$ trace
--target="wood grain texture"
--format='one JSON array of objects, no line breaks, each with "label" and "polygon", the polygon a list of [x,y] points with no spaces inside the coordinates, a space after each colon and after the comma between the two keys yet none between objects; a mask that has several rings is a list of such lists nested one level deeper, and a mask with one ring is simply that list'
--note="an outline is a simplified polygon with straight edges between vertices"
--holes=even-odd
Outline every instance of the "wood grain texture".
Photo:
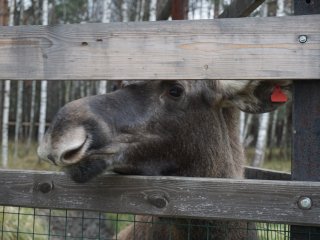
[{"label": "wood grain texture", "polygon": [[[127,23],[89,24],[46,26],[30,26],[0,27],[0,79],[43,80],[76,79],[80,80],[93,79],[97,80],[102,79],[211,79],[320,79],[320,15],[273,18],[252,18],[185,21]],[[308,41],[302,45],[298,40],[299,35],[308,35]]]},{"label": "wood grain texture", "polygon": [[[128,176],[104,175],[85,184],[78,184],[73,182],[62,173],[0,170],[0,205],[23,206],[29,207],[96,210],[110,212],[160,215],[167,216],[215,219],[237,219],[257,221],[267,221],[308,225],[320,225],[320,182],[310,182],[269,181],[195,178]],[[302,196],[309,196],[314,203],[310,210],[300,210],[296,202]],[[48,191],[52,185],[52,190]]]},{"label": "wood grain texture", "polygon": [[[293,107],[292,126],[293,130],[292,151],[292,179],[298,181],[320,181],[320,163],[319,159],[320,125],[320,98],[319,94],[320,86],[320,82],[313,81],[309,82],[299,81],[295,81],[293,85]],[[290,240],[318,240],[320,235],[320,227],[305,227],[292,225],[290,229]],[[295,0],[293,2],[295,15],[299,15],[320,14],[320,1],[316,0],[305,1]]]}]

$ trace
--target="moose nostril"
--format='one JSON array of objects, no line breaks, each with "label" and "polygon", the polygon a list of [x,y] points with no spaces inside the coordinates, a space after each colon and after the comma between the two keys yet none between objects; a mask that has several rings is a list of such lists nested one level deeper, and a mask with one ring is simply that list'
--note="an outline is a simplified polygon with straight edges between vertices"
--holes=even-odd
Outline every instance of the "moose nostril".
[{"label": "moose nostril", "polygon": [[77,158],[77,156],[83,145],[79,146],[78,148],[67,151],[62,155],[62,158],[66,161],[70,160],[72,161],[76,156]]},{"label": "moose nostril", "polygon": [[87,137],[86,136],[82,142],[81,142],[79,138],[78,141],[75,141],[74,140],[72,148],[71,146],[63,152],[60,157],[60,160],[65,163],[68,164],[76,163],[76,162],[80,161],[85,151],[85,147],[84,147],[87,141]]},{"label": "moose nostril", "polygon": [[56,165],[57,165],[55,159],[52,154],[48,154],[47,157],[48,161],[49,160]]}]

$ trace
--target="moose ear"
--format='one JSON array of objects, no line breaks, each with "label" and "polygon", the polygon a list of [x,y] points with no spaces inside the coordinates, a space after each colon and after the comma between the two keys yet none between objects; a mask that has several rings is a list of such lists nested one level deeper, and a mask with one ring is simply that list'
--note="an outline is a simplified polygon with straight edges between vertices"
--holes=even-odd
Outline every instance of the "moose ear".
[{"label": "moose ear", "polygon": [[275,110],[275,109],[291,99],[291,81],[285,80],[271,80],[267,81],[249,80],[221,80],[219,85],[222,89],[223,94],[225,99],[227,103],[238,107],[242,111],[250,113],[260,113],[269,112]]}]

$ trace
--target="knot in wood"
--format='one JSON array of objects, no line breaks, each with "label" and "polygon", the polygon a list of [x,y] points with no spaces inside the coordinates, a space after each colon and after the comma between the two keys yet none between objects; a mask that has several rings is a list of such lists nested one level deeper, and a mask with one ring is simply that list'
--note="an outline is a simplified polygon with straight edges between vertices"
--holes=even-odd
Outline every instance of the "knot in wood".
[{"label": "knot in wood", "polygon": [[155,206],[155,207],[160,208],[165,208],[168,204],[168,200],[166,196],[165,197],[165,193],[161,193],[162,192],[158,193],[148,193],[147,198],[148,202]]},{"label": "knot in wood", "polygon": [[47,182],[42,182],[44,183],[39,183],[37,189],[41,192],[45,194],[46,193],[50,193],[48,192],[52,191],[53,187],[53,183]]}]

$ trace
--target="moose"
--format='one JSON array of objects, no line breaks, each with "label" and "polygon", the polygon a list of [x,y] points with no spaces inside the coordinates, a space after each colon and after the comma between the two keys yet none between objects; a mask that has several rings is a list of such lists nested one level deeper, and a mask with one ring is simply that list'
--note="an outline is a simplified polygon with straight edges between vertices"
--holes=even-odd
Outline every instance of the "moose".
[{"label": "moose", "polygon": [[[70,102],[60,109],[46,133],[38,149],[39,157],[63,168],[74,181],[83,183],[102,173],[107,169],[120,174],[145,175],[153,175],[225,178],[243,178],[244,152],[238,136],[238,120],[239,110],[251,113],[261,113],[274,110],[283,103],[273,102],[270,97],[276,86],[281,88],[283,93],[290,97],[290,82],[272,80],[268,81],[246,80],[193,80],[173,81],[156,80],[152,81],[123,81],[120,89],[107,94],[86,97]],[[188,228],[179,227],[165,228],[163,224],[157,224],[168,220],[167,218],[153,217],[153,224],[143,224],[136,223],[135,227],[129,226],[119,233],[118,239],[154,239],[158,240],[175,239],[192,239],[196,240],[209,239],[229,240],[256,239],[255,231],[250,235],[247,230],[247,223],[240,221],[204,220],[194,220],[178,219],[179,223],[190,223],[194,226],[198,224],[219,227],[210,227],[208,232],[206,228],[192,227],[191,237]],[[151,222],[151,216],[137,216],[141,222]],[[226,223],[229,228],[226,232],[224,227]]]}]

